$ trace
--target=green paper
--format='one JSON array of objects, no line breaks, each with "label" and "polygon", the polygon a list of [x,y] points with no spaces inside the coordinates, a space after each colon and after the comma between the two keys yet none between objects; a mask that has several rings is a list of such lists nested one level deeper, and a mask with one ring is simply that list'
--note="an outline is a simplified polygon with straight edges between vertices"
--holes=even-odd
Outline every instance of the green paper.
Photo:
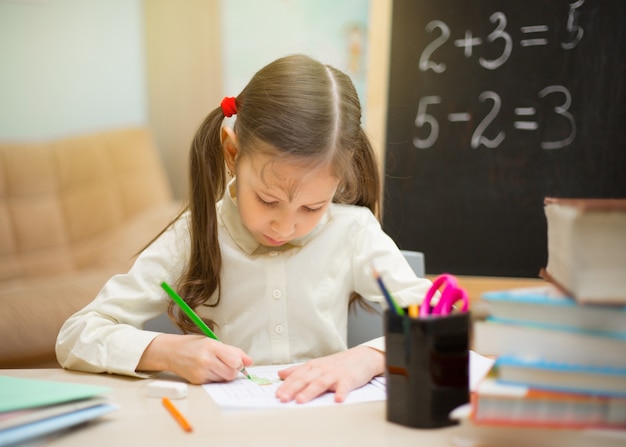
[{"label": "green paper", "polygon": [[273,381],[267,378],[265,378],[253,375],[250,375],[249,379],[259,386],[269,385],[273,383]]},{"label": "green paper", "polygon": [[106,387],[72,383],[12,377],[8,376],[0,376],[0,412],[12,411],[62,403],[89,398],[112,391]]}]

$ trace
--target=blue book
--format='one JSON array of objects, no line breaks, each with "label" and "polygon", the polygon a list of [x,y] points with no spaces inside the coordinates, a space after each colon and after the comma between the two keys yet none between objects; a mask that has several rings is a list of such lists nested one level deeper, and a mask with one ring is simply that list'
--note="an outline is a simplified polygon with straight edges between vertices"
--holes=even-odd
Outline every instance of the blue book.
[{"label": "blue book", "polygon": [[626,368],[602,366],[579,365],[542,360],[529,360],[513,356],[500,356],[495,363],[495,378],[499,383],[527,386],[533,388],[555,391],[590,394],[600,396],[626,397]]},{"label": "blue book", "polygon": [[599,334],[599,331],[592,333],[580,330],[563,330],[552,327],[518,323],[512,324],[494,320],[476,321],[473,326],[473,349],[482,355],[500,357],[514,357],[528,361],[544,361],[567,364],[600,367],[626,368],[626,337],[613,335],[609,333]]},{"label": "blue book", "polygon": [[117,409],[116,405],[109,403],[101,403],[93,406],[69,412],[4,429],[0,431],[0,446],[6,446],[21,443],[54,433],[94,419]]},{"label": "blue book", "polygon": [[615,305],[581,304],[552,285],[545,286],[511,289],[484,293],[481,298],[486,303],[489,315],[488,319],[509,324],[518,324],[570,331],[577,331],[626,339],[626,306]]}]

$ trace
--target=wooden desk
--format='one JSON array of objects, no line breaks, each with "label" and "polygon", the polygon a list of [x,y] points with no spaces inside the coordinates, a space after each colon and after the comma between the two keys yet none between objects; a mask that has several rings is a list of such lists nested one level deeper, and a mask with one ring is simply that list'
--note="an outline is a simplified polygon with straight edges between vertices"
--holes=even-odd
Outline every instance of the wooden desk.
[{"label": "wooden desk", "polygon": [[428,430],[413,429],[385,421],[385,402],[333,406],[270,410],[223,410],[217,407],[201,386],[190,386],[187,398],[172,401],[193,426],[193,432],[185,433],[165,409],[158,398],[146,397],[144,393],[148,380],[109,375],[72,372],[59,369],[33,369],[28,370],[0,370],[1,375],[101,385],[112,388],[111,398],[121,408],[101,418],[52,438],[45,446],[82,447],[112,446],[119,447],[131,446],[168,447],[180,446],[279,447],[283,446],[296,447],[370,446],[382,447],[421,446],[435,447],[454,446],[452,438],[459,427]]},{"label": "wooden desk", "polygon": [[[538,286],[547,285],[546,281],[540,278],[526,278],[504,277],[471,276],[455,275],[458,280],[460,286],[466,290],[472,303],[479,301],[482,294],[489,291]],[[426,275],[432,282],[438,275]]]},{"label": "wooden desk", "polygon": [[466,290],[472,302],[478,301],[483,293],[490,291],[540,286],[549,284],[541,278],[524,278],[502,277],[467,276],[458,275],[457,277],[460,286]]}]

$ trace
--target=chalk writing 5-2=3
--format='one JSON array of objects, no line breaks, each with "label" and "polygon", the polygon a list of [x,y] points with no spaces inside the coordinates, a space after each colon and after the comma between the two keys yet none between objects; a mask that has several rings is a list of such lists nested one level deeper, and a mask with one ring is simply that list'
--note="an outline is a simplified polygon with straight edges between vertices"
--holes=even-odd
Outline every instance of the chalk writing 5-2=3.
[{"label": "chalk writing 5-2=3", "polygon": [[[569,129],[569,133],[566,137],[559,140],[542,141],[540,144],[542,149],[559,149],[570,145],[574,140],[576,133],[576,124],[573,116],[569,110],[571,103],[571,95],[566,87],[559,85],[552,85],[544,88],[536,94],[540,98],[546,98],[550,95],[558,95],[561,99],[549,110],[552,117],[547,117],[546,121],[562,120],[564,125]],[[498,131],[491,139],[485,135],[488,128],[499,114],[501,109],[502,103],[500,96],[494,91],[484,91],[477,96],[480,102],[492,102],[491,109],[480,121],[472,134],[470,142],[471,148],[476,149],[482,145],[488,148],[496,148],[506,139],[506,132],[502,130]],[[413,138],[413,145],[419,149],[428,149],[434,146],[439,135],[439,120],[426,109],[430,106],[439,104],[443,101],[441,96],[432,95],[420,97],[415,124],[418,129],[423,129],[423,135]],[[539,129],[539,122],[533,119],[537,109],[533,107],[516,107],[513,112],[518,117],[513,123],[513,127],[519,131],[534,131]],[[472,114],[464,111],[447,113],[446,120],[451,123],[468,122],[473,120]]]}]

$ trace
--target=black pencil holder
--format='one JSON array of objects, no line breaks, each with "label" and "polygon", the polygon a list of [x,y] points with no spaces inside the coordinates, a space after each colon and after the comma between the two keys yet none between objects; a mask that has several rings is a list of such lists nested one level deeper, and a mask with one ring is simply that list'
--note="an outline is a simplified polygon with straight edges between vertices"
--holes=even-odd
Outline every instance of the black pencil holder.
[{"label": "black pencil holder", "polygon": [[431,316],[416,318],[401,316],[387,310],[385,314],[386,373],[387,395],[386,416],[388,421],[415,428],[434,428],[452,425],[457,423],[449,418],[449,413],[458,406],[469,402],[469,339],[470,317],[468,312],[451,314],[447,316]]}]

